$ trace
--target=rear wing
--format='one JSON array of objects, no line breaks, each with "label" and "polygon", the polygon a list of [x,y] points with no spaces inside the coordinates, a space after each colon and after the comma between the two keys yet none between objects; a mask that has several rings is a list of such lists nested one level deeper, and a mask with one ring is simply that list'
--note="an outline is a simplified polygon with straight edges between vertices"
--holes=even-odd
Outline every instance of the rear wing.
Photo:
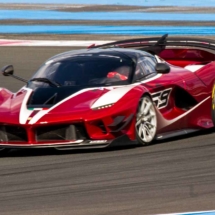
[{"label": "rear wing", "polygon": [[161,37],[141,38],[126,40],[122,40],[105,44],[91,47],[89,48],[137,48],[140,50],[146,51],[151,53],[154,54],[158,54],[167,47],[180,47],[182,46],[200,48],[207,49],[215,51],[215,40],[209,39],[200,38],[180,37],[174,37],[168,38],[168,34],[166,34]]}]

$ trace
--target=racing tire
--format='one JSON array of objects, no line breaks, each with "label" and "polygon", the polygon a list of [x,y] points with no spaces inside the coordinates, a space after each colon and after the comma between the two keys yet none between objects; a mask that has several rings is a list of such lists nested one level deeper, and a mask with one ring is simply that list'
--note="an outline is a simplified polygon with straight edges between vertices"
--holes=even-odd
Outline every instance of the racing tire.
[{"label": "racing tire", "polygon": [[139,143],[144,146],[149,145],[151,144],[154,139],[156,135],[157,127],[157,120],[156,111],[153,102],[149,96],[146,95],[142,97],[139,103],[139,104],[136,116],[135,128],[136,138]]}]

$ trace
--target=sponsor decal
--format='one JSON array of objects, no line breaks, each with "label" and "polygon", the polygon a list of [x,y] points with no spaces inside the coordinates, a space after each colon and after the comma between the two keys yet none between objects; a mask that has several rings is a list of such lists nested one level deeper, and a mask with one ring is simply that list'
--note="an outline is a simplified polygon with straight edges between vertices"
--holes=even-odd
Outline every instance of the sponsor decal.
[{"label": "sponsor decal", "polygon": [[166,107],[168,103],[170,92],[171,94],[172,88],[168,88],[170,89],[166,89],[162,91],[157,92],[152,94],[152,97],[153,101],[159,110],[160,109]]},{"label": "sponsor decal", "polygon": [[108,141],[106,140],[93,140],[95,141],[91,141],[88,143],[97,144],[102,143],[106,143]]}]

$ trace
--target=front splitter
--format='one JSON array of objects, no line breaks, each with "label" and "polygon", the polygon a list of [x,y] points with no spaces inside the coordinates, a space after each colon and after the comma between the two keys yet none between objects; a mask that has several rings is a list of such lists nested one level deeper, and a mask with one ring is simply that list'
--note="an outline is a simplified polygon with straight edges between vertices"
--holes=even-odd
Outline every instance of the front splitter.
[{"label": "front splitter", "polygon": [[69,142],[60,143],[56,142],[56,143],[47,143],[39,144],[41,143],[32,144],[24,143],[26,144],[7,143],[1,144],[0,142],[0,148],[20,149],[33,148],[55,148],[59,150],[79,149],[84,148],[100,148],[111,147],[124,146],[131,145],[135,145],[138,143],[135,141],[131,141],[126,134],[113,140],[80,140]]}]

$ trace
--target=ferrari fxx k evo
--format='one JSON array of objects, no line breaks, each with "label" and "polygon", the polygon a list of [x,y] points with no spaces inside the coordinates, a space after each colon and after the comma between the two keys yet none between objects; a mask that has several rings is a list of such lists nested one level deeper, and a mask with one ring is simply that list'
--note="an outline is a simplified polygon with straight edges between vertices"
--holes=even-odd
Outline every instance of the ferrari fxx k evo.
[{"label": "ferrari fxx k evo", "polygon": [[14,75],[14,70],[12,65],[5,66],[2,70],[3,75],[11,76],[25,82],[25,86],[15,93],[3,88],[0,89],[0,145],[1,153],[14,148],[34,148],[53,147],[60,150],[79,148],[90,148],[132,144],[149,145],[156,139],[163,139],[200,130],[215,127],[215,41],[206,39],[196,39],[177,37],[169,37],[165,35],[160,38],[144,38],[119,41],[98,46],[94,45],[86,49],[66,52],[48,59],[33,76],[29,81]]}]

